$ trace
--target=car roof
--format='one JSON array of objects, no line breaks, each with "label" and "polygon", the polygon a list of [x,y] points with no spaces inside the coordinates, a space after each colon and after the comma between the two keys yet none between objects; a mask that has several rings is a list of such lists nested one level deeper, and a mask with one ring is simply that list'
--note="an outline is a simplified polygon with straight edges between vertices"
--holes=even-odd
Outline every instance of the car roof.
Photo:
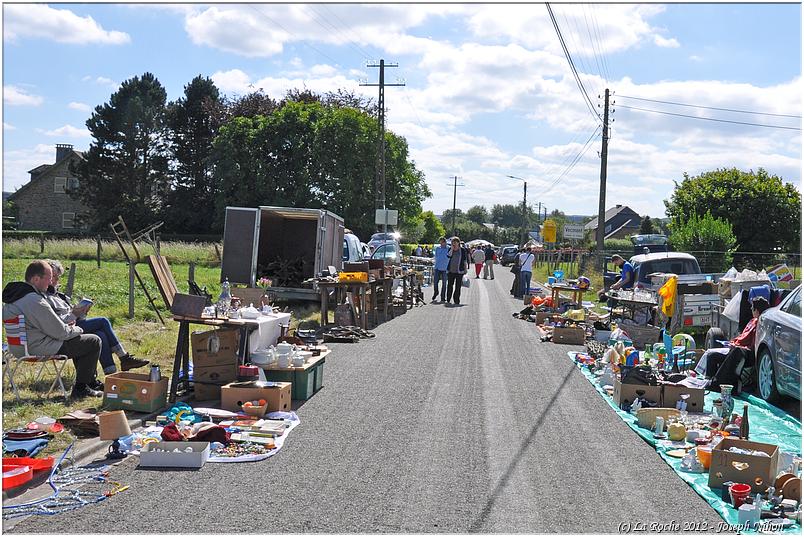
[{"label": "car roof", "polygon": [[681,252],[657,252],[653,253],[636,255],[630,258],[630,263],[644,263],[644,262],[662,259],[681,259],[696,260],[696,258],[690,254]]}]

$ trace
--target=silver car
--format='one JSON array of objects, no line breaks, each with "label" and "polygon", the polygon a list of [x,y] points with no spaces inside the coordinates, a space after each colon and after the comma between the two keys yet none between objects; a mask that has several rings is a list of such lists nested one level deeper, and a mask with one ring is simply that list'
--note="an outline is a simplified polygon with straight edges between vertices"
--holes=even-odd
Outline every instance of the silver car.
[{"label": "silver car", "polygon": [[783,395],[801,400],[801,338],[802,330],[801,307],[801,287],[799,286],[776,307],[768,309],[759,317],[755,345],[757,361],[757,382],[759,392],[762,398],[769,402],[775,402]]}]

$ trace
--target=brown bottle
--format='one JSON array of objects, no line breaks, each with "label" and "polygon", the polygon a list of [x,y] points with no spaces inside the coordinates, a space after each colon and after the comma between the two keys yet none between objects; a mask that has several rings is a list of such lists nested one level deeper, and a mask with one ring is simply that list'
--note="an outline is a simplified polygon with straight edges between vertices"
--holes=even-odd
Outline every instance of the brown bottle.
[{"label": "brown bottle", "polygon": [[744,405],[742,420],[740,426],[740,438],[747,440],[749,435],[749,427],[748,408],[748,404]]}]

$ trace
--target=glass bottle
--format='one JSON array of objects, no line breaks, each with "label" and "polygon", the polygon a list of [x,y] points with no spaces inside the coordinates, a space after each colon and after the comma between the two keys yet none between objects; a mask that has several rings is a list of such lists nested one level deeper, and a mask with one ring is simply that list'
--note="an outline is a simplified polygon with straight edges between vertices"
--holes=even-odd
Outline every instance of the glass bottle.
[{"label": "glass bottle", "polygon": [[749,436],[749,429],[748,408],[748,404],[744,404],[742,420],[740,424],[740,438],[747,440]]},{"label": "glass bottle", "polygon": [[231,305],[231,291],[229,282],[227,277],[222,284],[222,289],[217,304],[219,309],[224,313],[228,312]]},{"label": "glass bottle", "polygon": [[723,406],[722,407],[723,416],[731,416],[734,408],[734,401],[731,394],[733,387],[732,385],[722,384],[721,387],[721,398]]}]

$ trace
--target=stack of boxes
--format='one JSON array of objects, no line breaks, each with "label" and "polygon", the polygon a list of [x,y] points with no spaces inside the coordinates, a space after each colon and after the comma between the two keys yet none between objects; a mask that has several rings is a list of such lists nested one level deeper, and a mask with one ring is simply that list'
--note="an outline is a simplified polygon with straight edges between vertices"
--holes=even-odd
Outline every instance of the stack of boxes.
[{"label": "stack of boxes", "polygon": [[239,340],[240,331],[236,329],[219,329],[202,332],[195,332],[191,334],[195,399],[199,401],[221,399],[221,386],[236,380],[237,376]]}]

